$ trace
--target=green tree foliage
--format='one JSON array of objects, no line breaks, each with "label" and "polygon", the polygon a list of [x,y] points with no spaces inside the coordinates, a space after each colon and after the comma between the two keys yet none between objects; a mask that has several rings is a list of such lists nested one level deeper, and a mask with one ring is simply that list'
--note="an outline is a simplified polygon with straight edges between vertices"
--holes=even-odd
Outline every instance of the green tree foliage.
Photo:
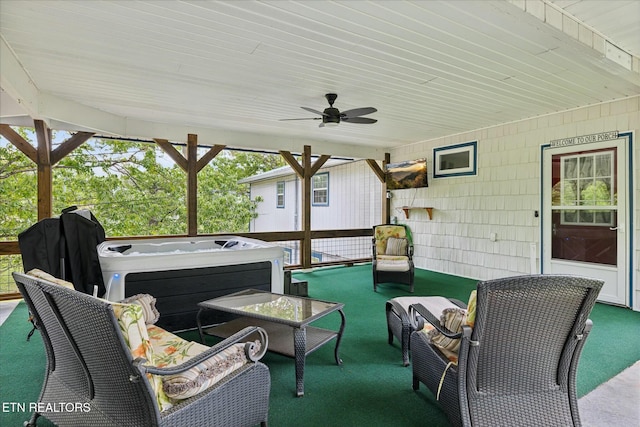
[{"label": "green tree foliage", "polygon": [[[91,210],[102,224],[109,236],[164,235],[185,234],[187,225],[186,196],[186,173],[165,156],[155,144],[115,140],[93,139],[78,148],[53,167],[53,212],[58,215],[64,208],[74,205]],[[199,233],[219,233],[247,231],[250,219],[255,217],[258,200],[250,201],[247,185],[237,184],[243,178],[284,165],[280,156],[245,152],[223,151],[198,174],[198,202]],[[12,145],[4,142],[0,148],[0,192],[3,202],[0,210],[3,220],[0,234],[6,240],[14,240],[18,233],[37,221],[35,165]]]},{"label": "green tree foliage", "polygon": [[[37,220],[37,170],[35,164],[11,144],[2,140],[0,146],[0,240],[15,240],[19,232],[25,229]],[[27,135],[24,129],[18,129],[19,133],[26,139]]]},{"label": "green tree foliage", "polygon": [[611,195],[609,187],[605,182],[598,180],[589,184],[585,189],[581,191],[581,203],[584,205],[601,205],[607,206],[612,204]]},{"label": "green tree foliage", "polygon": [[[104,227],[108,236],[131,236],[185,234],[187,229],[186,190],[186,173],[166,157],[155,144],[115,140],[91,139],[53,167],[53,212],[57,214],[67,207],[74,205],[91,210]],[[255,217],[258,200],[250,201],[247,185],[237,184],[243,178],[284,165],[279,155],[265,155],[254,153],[223,151],[198,174],[198,213],[200,233],[219,233],[247,231],[250,219]],[[21,153],[10,144],[5,144],[2,163],[8,170],[1,177],[12,176],[13,182],[2,179],[3,200],[11,201],[0,208],[0,215],[15,218],[12,224],[3,224],[2,234],[14,240],[17,233],[35,222],[35,166]],[[24,198],[31,194],[31,202],[26,207]]]},{"label": "green tree foliage", "polygon": [[[115,140],[91,139],[53,166],[53,212],[58,215],[64,208],[74,205],[91,210],[104,227],[108,236],[132,236],[186,234],[187,221],[186,198],[186,173],[176,165],[154,144]],[[256,216],[256,208],[260,200],[250,200],[248,185],[238,183],[241,179],[285,165],[280,156],[246,152],[224,150],[198,173],[198,232],[203,233],[220,233],[248,231],[249,221]],[[3,218],[0,230],[0,237],[5,240],[15,240],[20,232],[37,221],[36,169],[34,164],[10,143],[4,141],[0,146],[0,214]],[[31,141],[33,134],[21,129],[22,136]]]},{"label": "green tree foliage", "polygon": [[[73,205],[91,210],[104,227],[108,236],[181,235],[187,232],[186,173],[172,161],[154,144],[117,140],[91,139],[53,166],[53,211],[56,216],[65,208]],[[198,173],[198,233],[228,233],[248,231],[249,221],[256,216],[258,200],[250,200],[248,185],[237,182],[244,178],[285,165],[280,155],[273,155],[225,150]],[[0,140],[0,240],[16,240],[18,234],[37,221],[37,166],[5,139]],[[32,130],[20,128],[18,132],[35,146]],[[7,268],[8,257],[0,257],[0,270]],[[54,135],[53,141],[65,139],[67,135]]]},{"label": "green tree foliage", "polygon": [[64,159],[54,169],[53,195],[54,199],[54,212],[59,212],[66,207],[73,205],[90,209],[102,224],[108,236],[122,236],[184,234],[186,230],[186,174],[173,163],[160,163],[161,151],[153,144],[113,140],[90,140]]},{"label": "green tree foliage", "polygon": [[198,173],[198,233],[213,233],[223,231],[249,231],[249,221],[257,216],[256,210],[260,199],[250,200],[248,185],[237,184],[241,179],[282,166],[285,164],[279,155],[264,155],[255,153],[239,152],[222,152],[206,167]]}]

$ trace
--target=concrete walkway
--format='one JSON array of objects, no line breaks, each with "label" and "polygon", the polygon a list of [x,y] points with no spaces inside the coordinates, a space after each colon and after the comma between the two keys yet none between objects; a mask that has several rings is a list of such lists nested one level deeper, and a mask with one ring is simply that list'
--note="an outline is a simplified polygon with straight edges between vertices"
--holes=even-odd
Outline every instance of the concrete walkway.
[{"label": "concrete walkway", "polygon": [[579,410],[583,427],[608,427],[612,426],[627,427],[635,427],[640,426],[640,360],[607,382],[602,384],[588,394],[579,399]]}]

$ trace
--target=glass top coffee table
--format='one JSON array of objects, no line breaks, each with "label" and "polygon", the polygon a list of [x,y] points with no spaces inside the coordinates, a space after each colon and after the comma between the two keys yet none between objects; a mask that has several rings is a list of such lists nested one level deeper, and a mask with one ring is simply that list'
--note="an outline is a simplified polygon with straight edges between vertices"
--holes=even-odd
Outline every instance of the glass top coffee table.
[{"label": "glass top coffee table", "polygon": [[[197,322],[200,338],[204,343],[204,334],[225,338],[247,326],[260,326],[268,333],[268,351],[295,358],[296,393],[298,397],[304,396],[304,369],[306,356],[336,337],[336,342],[334,354],[337,365],[341,365],[342,361],[339,357],[339,348],[345,325],[344,304],[319,300],[272,293],[264,291],[250,289],[198,303],[200,309],[197,316]],[[226,323],[205,328],[201,324],[201,314],[207,310],[216,310],[241,316]],[[309,324],[335,311],[341,315],[341,323],[338,331],[309,326]]]}]

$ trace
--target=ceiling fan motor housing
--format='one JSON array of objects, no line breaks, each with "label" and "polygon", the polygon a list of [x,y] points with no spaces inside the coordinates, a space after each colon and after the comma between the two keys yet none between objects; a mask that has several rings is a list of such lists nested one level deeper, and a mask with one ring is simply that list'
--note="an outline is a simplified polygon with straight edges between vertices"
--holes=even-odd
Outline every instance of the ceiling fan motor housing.
[{"label": "ceiling fan motor housing", "polygon": [[323,113],[324,113],[322,117],[323,123],[340,123],[340,111],[336,108],[330,107],[332,108],[326,108]]}]

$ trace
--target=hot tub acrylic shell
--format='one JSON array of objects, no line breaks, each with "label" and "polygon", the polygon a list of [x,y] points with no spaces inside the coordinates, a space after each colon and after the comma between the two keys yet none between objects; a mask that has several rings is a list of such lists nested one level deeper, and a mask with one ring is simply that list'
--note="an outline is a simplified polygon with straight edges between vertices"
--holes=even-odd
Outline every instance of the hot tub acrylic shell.
[{"label": "hot tub acrylic shell", "polygon": [[126,297],[126,276],[132,273],[195,269],[209,267],[237,265],[265,262],[271,262],[271,291],[275,293],[284,293],[284,274],[283,270],[284,256],[283,248],[260,240],[236,236],[210,236],[204,237],[116,240],[104,242],[98,246],[98,254],[105,285],[108,290],[105,298],[112,301],[120,301]]}]

